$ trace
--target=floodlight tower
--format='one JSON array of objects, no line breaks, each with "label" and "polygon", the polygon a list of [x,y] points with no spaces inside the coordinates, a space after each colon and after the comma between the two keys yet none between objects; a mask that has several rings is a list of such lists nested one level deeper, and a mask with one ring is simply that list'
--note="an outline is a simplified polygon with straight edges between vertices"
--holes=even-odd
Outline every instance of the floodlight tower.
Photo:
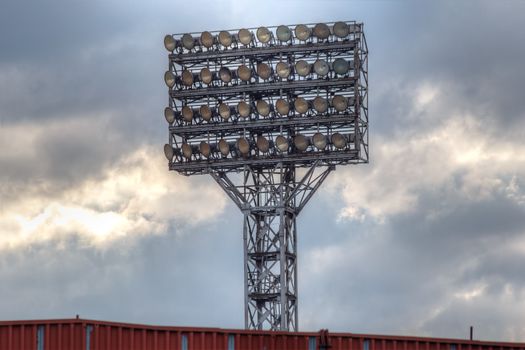
[{"label": "floodlight tower", "polygon": [[169,125],[169,143],[163,147],[171,169],[185,175],[210,174],[244,214],[244,271],[245,325],[246,329],[298,330],[297,243],[296,219],[302,209],[336,165],[368,163],[368,88],[367,47],[362,23],[343,22],[255,28],[169,35],[164,38],[164,44],[169,53],[169,68],[163,77],[169,89],[169,106],[165,108],[165,117]]}]

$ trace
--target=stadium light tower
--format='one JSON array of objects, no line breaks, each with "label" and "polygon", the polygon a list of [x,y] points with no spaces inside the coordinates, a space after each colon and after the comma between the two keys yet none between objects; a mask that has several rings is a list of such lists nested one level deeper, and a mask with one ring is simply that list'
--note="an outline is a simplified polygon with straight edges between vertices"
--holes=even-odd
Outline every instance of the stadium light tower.
[{"label": "stadium light tower", "polygon": [[169,53],[169,68],[163,77],[169,89],[169,105],[165,109],[165,117],[169,125],[169,143],[163,147],[171,169],[185,175],[210,174],[244,214],[244,231],[245,325],[246,329],[298,330],[297,243],[296,217],[336,165],[368,163],[368,74],[367,47],[362,23],[344,22],[254,28],[168,35],[164,39],[164,44]]}]

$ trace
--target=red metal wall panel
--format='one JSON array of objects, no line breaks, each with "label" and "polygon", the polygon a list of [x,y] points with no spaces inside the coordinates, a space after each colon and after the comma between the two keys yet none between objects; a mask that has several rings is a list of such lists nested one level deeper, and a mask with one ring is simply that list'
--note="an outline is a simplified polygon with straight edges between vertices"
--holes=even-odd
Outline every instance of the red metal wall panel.
[{"label": "red metal wall panel", "polygon": [[[331,350],[525,350],[525,343],[509,343],[447,339],[369,335],[343,333],[325,334],[327,333],[301,332],[293,333],[281,332],[233,330],[213,328],[165,327],[106,322],[78,319],[69,320],[0,321],[0,350],[230,350],[233,344],[235,350],[311,350],[312,341],[315,340],[315,350],[324,350],[322,342],[328,342]],[[38,341],[42,341],[39,347]]]}]

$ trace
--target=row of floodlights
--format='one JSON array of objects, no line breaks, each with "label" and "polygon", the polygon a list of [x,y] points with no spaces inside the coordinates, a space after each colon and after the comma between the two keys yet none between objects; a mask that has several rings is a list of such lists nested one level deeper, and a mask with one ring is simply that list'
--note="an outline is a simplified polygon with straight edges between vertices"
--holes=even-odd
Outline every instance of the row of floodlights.
[{"label": "row of floodlights", "polygon": [[234,70],[235,74],[227,67],[221,67],[218,72],[212,72],[209,68],[205,67],[201,69],[199,74],[193,73],[189,69],[184,69],[179,77],[172,71],[166,71],[164,77],[164,81],[169,88],[173,88],[177,82],[188,87],[199,81],[205,84],[210,84],[215,80],[219,79],[225,83],[230,83],[233,79],[237,78],[244,82],[248,82],[256,75],[264,80],[268,80],[272,75],[274,71],[279,78],[286,79],[295,73],[302,77],[306,77],[314,71],[320,77],[327,76],[331,70],[337,75],[345,75],[350,69],[352,63],[342,58],[337,58],[331,64],[322,59],[317,59],[312,65],[304,60],[299,60],[294,65],[281,61],[277,63],[274,69],[266,63],[261,62],[257,64],[255,71],[243,64]]},{"label": "row of floodlights", "polygon": [[300,24],[295,27],[294,32],[286,25],[281,25],[277,27],[274,34],[271,30],[266,27],[260,27],[256,30],[255,37],[253,32],[247,29],[240,29],[235,35],[227,31],[220,31],[217,36],[207,31],[202,32],[199,38],[195,38],[190,34],[184,34],[180,39],[176,39],[171,35],[166,35],[164,39],[164,45],[167,50],[171,52],[178,48],[183,48],[190,51],[197,48],[205,48],[210,49],[216,45],[220,45],[225,48],[232,47],[235,43],[247,46],[255,43],[255,38],[262,44],[270,44],[275,37],[281,43],[287,43],[291,41],[295,33],[295,38],[300,41],[306,41],[312,37],[315,37],[320,40],[326,40],[332,35],[343,40],[356,28],[350,26],[344,22],[336,22],[332,27],[324,23],[318,23],[313,28],[303,24]]},{"label": "row of floodlights", "polygon": [[164,147],[164,152],[167,159],[172,162],[174,155],[180,155],[189,160],[194,155],[201,155],[205,158],[209,158],[214,155],[225,157],[232,154],[232,151],[241,156],[249,156],[252,150],[257,150],[262,153],[270,153],[273,151],[280,153],[290,152],[290,141],[293,142],[295,152],[305,152],[311,144],[315,147],[314,151],[324,151],[330,143],[337,149],[342,150],[350,143],[354,142],[354,134],[345,135],[336,132],[329,137],[319,132],[310,137],[300,134],[295,135],[290,140],[282,135],[277,136],[275,141],[269,139],[261,135],[258,136],[255,142],[251,143],[247,138],[243,137],[239,138],[235,141],[228,141],[224,139],[219,140],[217,144],[211,144],[203,141],[198,145],[191,145],[184,142],[180,148],[174,148],[167,143]]},{"label": "row of floodlights", "polygon": [[[347,110],[349,103],[349,99],[341,95],[334,95],[330,102],[325,98],[318,96],[311,100],[307,100],[299,96],[293,100],[293,110],[299,114],[306,114],[310,108],[319,113],[326,113],[331,105],[337,112],[343,112]],[[248,118],[252,113],[253,107],[247,101],[239,101],[236,106],[231,106],[225,103],[221,103],[215,108],[205,104],[198,109],[198,113],[203,120],[210,121],[214,115],[218,115],[227,122],[233,114],[237,114],[242,118]],[[280,115],[285,116],[290,112],[292,105],[288,100],[281,98],[276,100],[275,106],[262,99],[255,102],[255,109],[260,116],[267,118],[272,110],[277,111]],[[180,115],[185,122],[192,122],[197,112],[191,107],[186,105],[181,108]],[[176,117],[175,111],[167,106],[164,112],[167,121],[170,125],[175,121]]]}]

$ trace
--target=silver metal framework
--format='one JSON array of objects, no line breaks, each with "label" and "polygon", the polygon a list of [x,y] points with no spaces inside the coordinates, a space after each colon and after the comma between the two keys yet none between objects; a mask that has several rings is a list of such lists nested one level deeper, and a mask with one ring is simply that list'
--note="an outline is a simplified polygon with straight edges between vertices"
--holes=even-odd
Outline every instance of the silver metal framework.
[{"label": "silver metal framework", "polygon": [[[237,36],[233,35],[231,47],[224,48],[215,40],[212,48],[185,49],[177,38],[175,48],[169,56],[169,70],[178,76],[169,93],[169,108],[174,116],[169,128],[169,168],[185,175],[210,174],[243,213],[245,324],[246,329],[298,330],[297,244],[296,219],[303,208],[336,165],[368,163],[368,51],[361,23],[346,22],[351,32],[344,38],[337,38],[333,32],[325,39],[310,38],[301,42],[292,37],[289,42],[279,42],[273,34],[269,43],[262,44],[255,40],[255,28],[250,29],[253,37],[249,45],[241,45]],[[285,80],[275,74],[265,80],[257,76],[257,64],[262,62],[273,68],[279,62],[288,62],[292,68],[299,59],[313,64],[316,59],[323,59],[330,62],[338,58],[347,60],[351,67],[347,75],[339,76],[332,72],[323,77],[312,73],[306,77],[298,75],[295,71]],[[317,112],[312,108],[301,114],[292,107],[287,115],[280,115],[273,107],[268,115],[260,115],[255,107],[257,101],[264,99],[273,106],[278,99],[286,99],[292,103],[300,96],[310,101],[319,96],[329,101],[335,95],[345,96],[349,106],[345,111],[336,110],[331,104],[325,112]],[[221,66],[233,70],[241,64],[247,66],[255,74],[248,82],[242,81],[234,74],[231,82],[220,81],[215,74],[212,83],[203,84],[197,77],[191,86],[184,85],[180,77],[182,71],[191,72],[195,78],[200,70],[205,68],[218,71]],[[279,134],[291,140],[299,134],[313,140],[313,135],[320,132],[327,136],[328,143],[323,149],[315,148],[311,142],[305,150],[298,150],[293,143],[284,153],[273,146]],[[217,106],[223,102],[232,106],[245,100],[253,109],[248,117],[241,118],[233,107],[231,119],[223,120],[217,112]],[[204,104],[212,107],[213,117],[205,119],[196,111],[190,121],[182,117],[182,109],[185,105],[195,111]],[[330,141],[329,134],[345,134],[346,146],[340,147]],[[245,138],[250,146],[249,153],[241,154],[235,143],[240,137]],[[262,152],[257,142],[262,134],[270,141],[270,150]],[[227,155],[218,151],[219,141],[228,142],[230,151]],[[204,142],[210,145],[211,154],[199,153],[199,145]],[[190,148],[190,157],[182,151],[183,145]],[[220,32],[209,32],[217,39]]]}]

